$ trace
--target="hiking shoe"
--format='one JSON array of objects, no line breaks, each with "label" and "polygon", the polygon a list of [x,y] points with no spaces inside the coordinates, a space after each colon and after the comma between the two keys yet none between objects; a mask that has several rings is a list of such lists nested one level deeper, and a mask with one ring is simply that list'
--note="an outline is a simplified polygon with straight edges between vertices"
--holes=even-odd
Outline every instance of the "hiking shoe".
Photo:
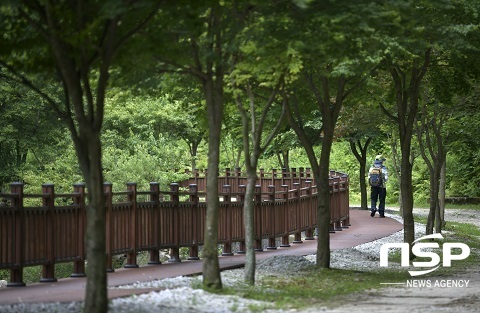
[{"label": "hiking shoe", "polygon": [[381,218],[385,218],[385,215],[384,214],[380,214],[379,218],[380,217]]},{"label": "hiking shoe", "polygon": [[376,210],[372,210],[370,216],[373,217],[375,216]]}]

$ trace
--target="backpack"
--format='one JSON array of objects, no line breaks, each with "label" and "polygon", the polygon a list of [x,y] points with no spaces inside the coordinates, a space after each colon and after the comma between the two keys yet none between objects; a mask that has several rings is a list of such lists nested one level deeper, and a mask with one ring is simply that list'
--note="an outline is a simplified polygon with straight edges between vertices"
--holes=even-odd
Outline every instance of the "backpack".
[{"label": "backpack", "polygon": [[370,170],[369,175],[369,182],[370,186],[375,187],[382,187],[383,181],[382,167],[374,167]]}]

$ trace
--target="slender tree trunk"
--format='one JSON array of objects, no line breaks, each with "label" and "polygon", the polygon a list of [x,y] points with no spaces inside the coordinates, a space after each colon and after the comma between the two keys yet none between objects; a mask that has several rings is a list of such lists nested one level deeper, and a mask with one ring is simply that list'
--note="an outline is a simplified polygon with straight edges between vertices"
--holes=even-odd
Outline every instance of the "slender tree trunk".
[{"label": "slender tree trunk", "polygon": [[287,169],[286,170],[286,171],[290,171],[289,150],[287,150],[282,153],[283,157],[283,168]]},{"label": "slender tree trunk", "polygon": [[444,165],[446,157],[442,133],[443,122],[445,119],[438,108],[438,104],[434,103],[432,112],[428,112],[428,90],[426,90],[422,109],[422,113],[419,117],[416,126],[417,136],[420,148],[420,152],[429,170],[430,186],[430,208],[426,228],[426,234],[433,234],[434,227],[437,233],[441,233],[442,225],[440,211],[439,196],[441,187],[441,175]]},{"label": "slender tree trunk", "polygon": [[396,189],[397,188],[399,193],[398,197],[399,207],[399,214],[403,216],[402,192],[401,185],[401,167],[399,164],[399,159],[401,159],[401,157],[398,153],[397,146],[398,141],[396,139],[392,138],[390,144],[392,153],[393,163],[393,168],[398,177],[398,181],[396,185]]},{"label": "slender tree trunk", "polygon": [[413,197],[412,174],[412,165],[410,162],[409,154],[407,151],[407,158],[403,157],[403,151],[402,154],[402,167],[401,174],[402,178],[401,183],[401,189],[402,191],[401,196],[403,212],[402,214],[404,223],[404,242],[411,244],[413,243],[415,235],[414,223],[413,212],[414,201]]},{"label": "slender tree trunk", "polygon": [[430,189],[429,196],[430,196],[429,203],[429,212],[426,225],[426,235],[433,234],[433,230],[435,222],[435,218],[437,210],[438,198],[438,194],[436,190],[437,189],[436,184],[434,177],[435,176],[430,170]]},{"label": "slender tree trunk", "polygon": [[195,171],[197,167],[196,164],[198,148],[200,141],[195,141],[191,142],[191,150],[190,148],[191,154],[191,167],[192,171]]},{"label": "slender tree trunk", "polygon": [[247,183],[245,196],[244,211],[245,236],[246,252],[246,257],[244,275],[244,281],[249,284],[254,285],[255,281],[255,276],[256,258],[254,248],[255,237],[254,226],[254,205],[255,187],[257,179],[256,171],[256,167],[250,166],[247,169]]},{"label": "slender tree trunk", "polygon": [[316,180],[318,193],[317,220],[317,229],[318,233],[316,263],[317,267],[324,268],[330,268],[330,195],[329,176],[330,156],[335,126],[346,94],[345,90],[346,78],[340,76],[336,82],[336,95],[334,103],[331,102],[329,82],[327,77],[319,77],[322,91],[317,86],[312,75],[307,72],[305,77],[310,89],[317,99],[317,103],[322,115],[322,126],[323,134],[322,147],[319,162],[313,149],[313,145],[305,131],[303,123],[298,117],[302,115],[297,105],[291,105],[287,96],[286,113],[287,119],[297,135],[306,152]]},{"label": "slender tree trunk", "polygon": [[440,176],[439,197],[439,217],[440,221],[439,225],[441,225],[441,229],[444,229],[445,225],[445,212],[446,184],[446,159],[445,159],[442,165],[441,173]]},{"label": "slender tree trunk", "polygon": [[[411,64],[409,76],[397,65],[392,65],[390,69],[395,88],[395,103],[397,111],[396,117],[392,115],[381,106],[385,113],[392,119],[397,122],[398,126],[402,157],[401,158],[401,195],[403,212],[404,228],[404,241],[410,245],[410,251],[415,237],[413,211],[414,202],[413,197],[412,174],[411,149],[411,144],[414,126],[418,110],[419,90],[420,85],[429,65],[431,49],[425,50],[424,63],[420,66],[415,63]],[[410,252],[410,256],[415,256]]]},{"label": "slender tree trunk", "polygon": [[203,283],[207,288],[222,289],[217,247],[218,241],[218,213],[220,205],[218,191],[218,169],[220,150],[220,142],[221,128],[223,113],[223,72],[221,75],[217,76],[218,81],[214,83],[212,78],[204,81],[203,89],[207,105],[208,123],[209,127],[208,154],[207,195],[207,208],[205,226],[205,241],[203,251]]},{"label": "slender tree trunk", "polygon": [[426,228],[426,234],[433,234],[434,227],[437,233],[441,233],[441,229],[440,208],[439,200],[440,182],[440,175],[442,167],[442,164],[439,164],[438,159],[441,156],[437,156],[437,160],[433,163],[433,167],[430,174],[430,208]]},{"label": "slender tree trunk", "polygon": [[240,164],[241,157],[242,153],[242,149],[238,149],[237,154],[235,161],[235,166],[236,168],[240,168],[241,167]]},{"label": "slender tree trunk", "polygon": [[440,234],[443,227],[443,218],[441,208],[441,199],[442,189],[444,186],[442,188],[442,172],[444,169],[444,167],[446,156],[441,146],[435,163],[435,195],[436,199],[435,204],[435,232]]},{"label": "slender tree trunk", "polygon": [[[371,141],[370,136],[362,147],[360,140],[355,141],[354,139],[349,140],[351,150],[359,163],[359,179],[361,195],[361,209],[368,210],[368,200],[366,179],[367,175],[366,171],[367,157],[367,153],[368,147]],[[358,145],[358,150],[357,148]]]},{"label": "slender tree trunk", "polygon": [[[273,139],[279,128],[284,115],[284,109],[279,117],[276,125],[266,137],[263,136],[263,131],[266,119],[280,87],[283,82],[283,74],[275,88],[271,92],[269,99],[263,106],[262,113],[256,112],[261,106],[256,103],[251,84],[247,83],[246,89],[249,102],[249,107],[247,111],[242,100],[238,95],[236,102],[241,118],[242,122],[243,150],[245,155],[245,163],[247,175],[246,198],[245,196],[244,211],[245,236],[246,246],[246,259],[245,266],[244,281],[252,285],[255,283],[255,270],[256,264],[254,247],[255,235],[254,223],[255,209],[253,201],[257,179],[257,173],[258,161],[263,152]],[[264,145],[261,144],[264,139]]]}]

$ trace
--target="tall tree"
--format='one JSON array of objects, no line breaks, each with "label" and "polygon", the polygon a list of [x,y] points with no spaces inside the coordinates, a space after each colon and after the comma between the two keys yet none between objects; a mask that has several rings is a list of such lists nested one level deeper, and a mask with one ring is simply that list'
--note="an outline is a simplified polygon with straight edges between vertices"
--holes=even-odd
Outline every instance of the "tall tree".
[{"label": "tall tree", "polygon": [[401,201],[404,223],[404,241],[412,245],[414,240],[413,197],[411,150],[414,125],[419,108],[420,89],[429,68],[434,64],[439,64],[444,56],[445,51],[457,52],[459,47],[470,47],[468,36],[475,28],[471,21],[459,17],[464,15],[478,15],[478,7],[469,3],[446,0],[436,2],[426,1],[405,1],[401,3],[392,1],[385,4],[385,9],[390,13],[384,29],[385,36],[391,39],[385,41],[388,56],[386,60],[386,70],[390,73],[394,91],[394,104],[391,112],[382,104],[382,110],[397,124],[401,151]]},{"label": "tall tree", "polygon": [[199,81],[201,91],[205,100],[208,129],[208,152],[207,199],[208,197],[203,254],[203,284],[208,288],[221,289],[222,285],[219,268],[217,244],[218,240],[218,213],[219,209],[218,182],[221,132],[225,98],[224,94],[225,78],[231,58],[238,46],[237,36],[243,28],[246,16],[251,12],[252,8],[247,2],[228,1],[224,2],[212,1],[194,2],[186,1],[173,3],[166,14],[162,15],[155,28],[150,29],[152,37],[161,36],[159,41],[152,41],[161,45],[152,48],[158,69],[163,72],[171,72],[192,75]]},{"label": "tall tree", "polygon": [[[259,106],[252,90],[252,84],[247,83],[246,88],[246,93],[248,101],[247,105],[240,95],[236,95],[236,103],[241,117],[243,128],[243,147],[245,155],[245,164],[247,176],[247,183],[245,192],[244,213],[245,230],[246,258],[244,281],[253,285],[255,281],[255,261],[254,240],[255,236],[254,231],[254,204],[253,202],[257,180],[258,161],[265,148],[269,145],[280,126],[283,118],[283,112],[279,116],[277,124],[265,137],[264,130],[267,120],[267,115],[272,109],[282,82],[280,81],[277,86],[273,89],[263,105]],[[284,80],[281,76],[279,79]]]},{"label": "tall tree", "polygon": [[427,102],[436,101],[425,95],[422,100],[421,111],[417,119],[415,127],[417,138],[420,146],[420,150],[422,157],[427,165],[430,178],[430,207],[426,227],[426,234],[432,234],[435,225],[435,233],[441,233],[442,225],[440,205],[439,199],[441,171],[446,161],[446,148],[443,130],[443,125],[450,116],[449,112],[441,110],[441,106],[438,102],[428,105],[434,109],[430,109],[430,115],[427,109]]},{"label": "tall tree", "polygon": [[[349,96],[362,84],[372,68],[380,61],[378,54],[374,29],[368,25],[370,21],[364,16],[376,17],[374,6],[358,2],[331,3],[327,6],[319,2],[309,3],[308,10],[292,10],[291,16],[296,26],[291,25],[287,27],[298,27],[297,40],[303,43],[298,45],[304,66],[301,75],[300,86],[285,95],[287,103],[286,116],[305,150],[317,183],[318,194],[317,227],[318,232],[317,267],[330,268],[330,248],[329,243],[330,221],[330,198],[329,175],[330,157],[335,129],[342,107]],[[321,152],[318,159],[314,148],[317,143],[321,143]],[[311,126],[315,123],[320,126],[316,131]],[[337,51],[342,51],[340,56]]]},{"label": "tall tree", "polygon": [[426,48],[424,57],[414,59],[411,63],[407,63],[407,71],[399,64],[392,64],[389,68],[395,87],[395,101],[396,115],[391,115],[382,104],[382,108],[391,119],[397,123],[400,136],[401,156],[401,198],[404,225],[404,241],[408,243],[412,244],[414,240],[413,196],[412,175],[412,170],[413,166],[410,156],[412,139],[415,120],[418,109],[418,101],[420,85],[429,65],[430,61],[431,48]]},{"label": "tall tree", "polygon": [[58,120],[49,106],[38,100],[38,96],[30,90],[17,85],[6,82],[0,80],[0,190],[7,187],[7,184],[17,180],[24,180],[21,176],[22,169],[29,165],[32,160],[37,160],[41,165],[53,149],[55,144],[63,139],[64,127]]},{"label": "tall tree", "polygon": [[341,139],[348,140],[350,148],[359,164],[359,172],[358,179],[360,184],[361,202],[361,208],[366,210],[368,209],[367,184],[366,180],[368,165],[367,166],[369,146],[377,150],[372,154],[381,154],[382,149],[380,144],[385,137],[384,126],[385,122],[374,95],[381,90],[378,89],[373,92],[372,88],[366,85],[351,101],[357,104],[347,107],[342,110],[341,119],[335,133]]},{"label": "tall tree", "polygon": [[[284,115],[284,109],[278,110],[282,105],[278,105],[279,99],[278,95],[284,83],[290,57],[275,53],[273,58],[269,56],[274,48],[269,44],[254,43],[246,39],[247,44],[243,45],[241,51],[236,54],[233,71],[231,75],[234,98],[242,123],[242,131],[243,147],[247,177],[247,183],[245,192],[244,213],[246,252],[246,259],[244,281],[253,285],[255,281],[254,218],[254,196],[257,179],[258,161],[265,150],[270,144],[281,126]],[[250,27],[255,28],[255,25]]]},{"label": "tall tree", "polygon": [[[105,209],[104,202],[101,143],[100,137],[104,113],[104,100],[110,74],[109,69],[119,48],[147,22],[156,10],[148,1],[126,4],[115,1],[62,2],[44,1],[21,1],[17,3],[0,7],[4,38],[7,38],[0,57],[1,76],[31,88],[49,105],[66,124],[71,134],[82,173],[88,189],[86,244],[86,253],[89,261],[84,311],[89,312],[106,312],[108,308],[106,281]],[[52,84],[62,84],[63,94],[51,94],[30,73],[41,73],[43,79]],[[25,62],[24,55],[29,62]]]}]

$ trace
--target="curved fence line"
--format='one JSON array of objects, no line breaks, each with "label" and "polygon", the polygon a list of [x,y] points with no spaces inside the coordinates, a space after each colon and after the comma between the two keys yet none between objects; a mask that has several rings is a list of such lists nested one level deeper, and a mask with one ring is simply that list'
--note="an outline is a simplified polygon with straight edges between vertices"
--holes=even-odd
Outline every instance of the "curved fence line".
[{"label": "curved fence line", "polygon": [[[180,183],[171,183],[169,191],[160,191],[158,182],[150,182],[150,190],[138,192],[136,183],[128,183],[124,192],[112,192],[112,184],[105,183],[104,187],[106,203],[106,237],[107,271],[114,271],[112,264],[114,255],[127,255],[125,268],[137,268],[137,252],[149,251],[150,259],[149,264],[160,264],[159,250],[170,249],[170,262],[180,262],[180,247],[189,247],[189,260],[199,259],[199,247],[203,245],[207,204],[206,199],[205,173],[195,172],[190,179]],[[43,266],[41,282],[55,282],[55,263],[73,262],[74,268],[71,277],[85,277],[85,251],[86,197],[85,184],[75,184],[73,192],[68,194],[56,194],[53,184],[43,184],[41,194],[24,194],[22,183],[11,183],[11,193],[0,195],[4,201],[0,208],[0,269],[10,269],[9,287],[23,286],[23,267],[38,265]],[[260,172],[255,191],[255,251],[261,251],[266,247],[261,244],[264,239],[268,242],[266,249],[275,249],[279,246],[288,247],[293,243],[302,243],[302,232],[305,240],[313,240],[317,219],[317,190],[312,177],[306,172],[283,172],[279,176],[275,171],[269,174]],[[223,245],[222,255],[232,255],[232,245],[237,242],[239,253],[245,253],[245,238],[243,216],[246,178],[237,170],[233,176],[228,172],[219,179],[219,193],[220,197],[218,243]],[[336,231],[349,226],[348,175],[331,171],[330,183],[331,231]],[[30,198],[39,202],[39,206],[24,206],[24,200]]]}]

